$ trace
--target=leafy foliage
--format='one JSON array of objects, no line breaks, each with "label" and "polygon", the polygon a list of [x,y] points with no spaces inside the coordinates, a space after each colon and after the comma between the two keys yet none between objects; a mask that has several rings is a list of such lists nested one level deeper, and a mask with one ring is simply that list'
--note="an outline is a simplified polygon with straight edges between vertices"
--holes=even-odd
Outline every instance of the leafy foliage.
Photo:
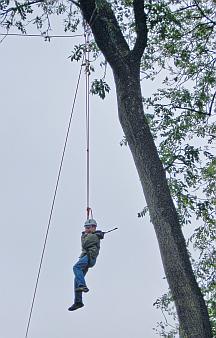
[{"label": "leafy foliage", "polygon": [[[216,162],[214,143],[216,137],[215,100],[216,96],[215,87],[216,82],[215,69],[216,60],[215,51],[215,29],[216,25],[215,18],[216,3],[212,1],[198,1],[162,1],[158,3],[153,0],[149,18],[149,27],[150,31],[148,43],[148,49],[143,59],[142,68],[145,79],[153,80],[157,77],[162,79],[162,86],[150,97],[143,100],[146,110],[154,111],[154,116],[148,121],[156,140],[161,160],[167,173],[171,193],[175,202],[179,216],[182,225],[189,224],[196,218],[198,226],[188,240],[189,247],[193,246],[197,258],[192,260],[195,273],[207,303],[214,333],[216,332],[215,317],[215,310],[216,275],[214,262],[216,258],[215,252],[216,226],[215,162]],[[170,316],[170,307],[172,307],[172,299],[165,294],[157,305]],[[173,328],[169,327],[171,331],[167,333],[166,337],[172,336]],[[164,335],[164,323],[162,323],[160,333]]]},{"label": "leafy foliage", "polygon": [[99,79],[95,79],[92,83],[91,89],[91,93],[95,95],[99,95],[100,98],[104,99],[106,95],[106,93],[109,93],[110,89],[109,85],[102,79],[98,80]]},{"label": "leafy foliage", "polygon": [[63,15],[64,31],[75,32],[80,22],[81,18],[80,12],[77,6],[71,1],[50,0],[46,1],[35,0],[31,1],[2,0],[0,4],[0,26],[7,32],[15,27],[19,29],[24,35],[28,27],[34,26],[40,31],[42,35],[49,35],[49,33],[52,29],[51,20],[51,15]]}]

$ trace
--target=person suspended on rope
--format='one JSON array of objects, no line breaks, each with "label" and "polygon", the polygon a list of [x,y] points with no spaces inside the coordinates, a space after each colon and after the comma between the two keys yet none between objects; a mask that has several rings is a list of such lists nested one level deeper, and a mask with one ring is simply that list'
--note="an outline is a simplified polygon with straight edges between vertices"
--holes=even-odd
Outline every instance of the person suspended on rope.
[{"label": "person suspended on rope", "polygon": [[75,292],[74,304],[68,308],[69,311],[73,311],[78,309],[84,306],[82,299],[82,292],[88,292],[89,290],[86,284],[85,278],[86,272],[87,274],[89,268],[93,267],[96,263],[97,258],[99,254],[100,248],[100,240],[104,238],[105,232],[99,231],[101,230],[96,230],[97,224],[94,219],[88,219],[84,225],[84,231],[82,232],[81,239],[82,251],[78,261],[73,267],[73,271],[75,276],[74,283],[74,294]]}]

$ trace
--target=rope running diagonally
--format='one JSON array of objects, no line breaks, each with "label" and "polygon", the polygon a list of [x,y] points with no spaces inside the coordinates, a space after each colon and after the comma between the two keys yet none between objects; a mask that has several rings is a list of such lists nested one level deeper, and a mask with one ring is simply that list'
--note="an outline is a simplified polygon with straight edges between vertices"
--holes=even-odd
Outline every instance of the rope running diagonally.
[{"label": "rope running diagonally", "polygon": [[65,154],[67,144],[71,125],[75,105],[79,86],[81,77],[83,62],[84,61],[82,61],[79,73],[74,97],[71,111],[68,126],[65,140],[61,159],[55,188],[49,218],[43,247],[37,277],[32,300],[30,312],[27,325],[25,336],[25,338],[27,338],[31,320],[37,289],[42,265],[46,246],[49,232],[55,203],[58,187],[61,173]]}]

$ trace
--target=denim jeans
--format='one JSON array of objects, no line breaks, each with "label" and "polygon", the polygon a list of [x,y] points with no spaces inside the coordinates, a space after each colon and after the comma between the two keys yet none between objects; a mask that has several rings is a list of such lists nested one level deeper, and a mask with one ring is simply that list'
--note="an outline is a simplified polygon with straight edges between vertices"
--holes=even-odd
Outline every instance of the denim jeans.
[{"label": "denim jeans", "polygon": [[75,291],[76,289],[77,288],[81,286],[86,286],[85,277],[86,273],[87,273],[89,268],[94,266],[96,262],[96,259],[92,259],[89,263],[89,259],[87,255],[84,256],[78,259],[78,261],[73,267],[73,271],[75,276],[74,283],[74,288],[75,297],[74,302],[77,303],[79,302],[82,303],[82,292],[78,291]]}]

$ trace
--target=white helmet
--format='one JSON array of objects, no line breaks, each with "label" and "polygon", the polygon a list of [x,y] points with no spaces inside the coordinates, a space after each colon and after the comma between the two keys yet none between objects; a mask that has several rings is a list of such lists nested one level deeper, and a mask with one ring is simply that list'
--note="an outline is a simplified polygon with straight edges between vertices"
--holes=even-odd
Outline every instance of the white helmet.
[{"label": "white helmet", "polygon": [[90,219],[86,220],[86,221],[84,225],[85,226],[93,226],[97,227],[97,222],[93,219]]}]

